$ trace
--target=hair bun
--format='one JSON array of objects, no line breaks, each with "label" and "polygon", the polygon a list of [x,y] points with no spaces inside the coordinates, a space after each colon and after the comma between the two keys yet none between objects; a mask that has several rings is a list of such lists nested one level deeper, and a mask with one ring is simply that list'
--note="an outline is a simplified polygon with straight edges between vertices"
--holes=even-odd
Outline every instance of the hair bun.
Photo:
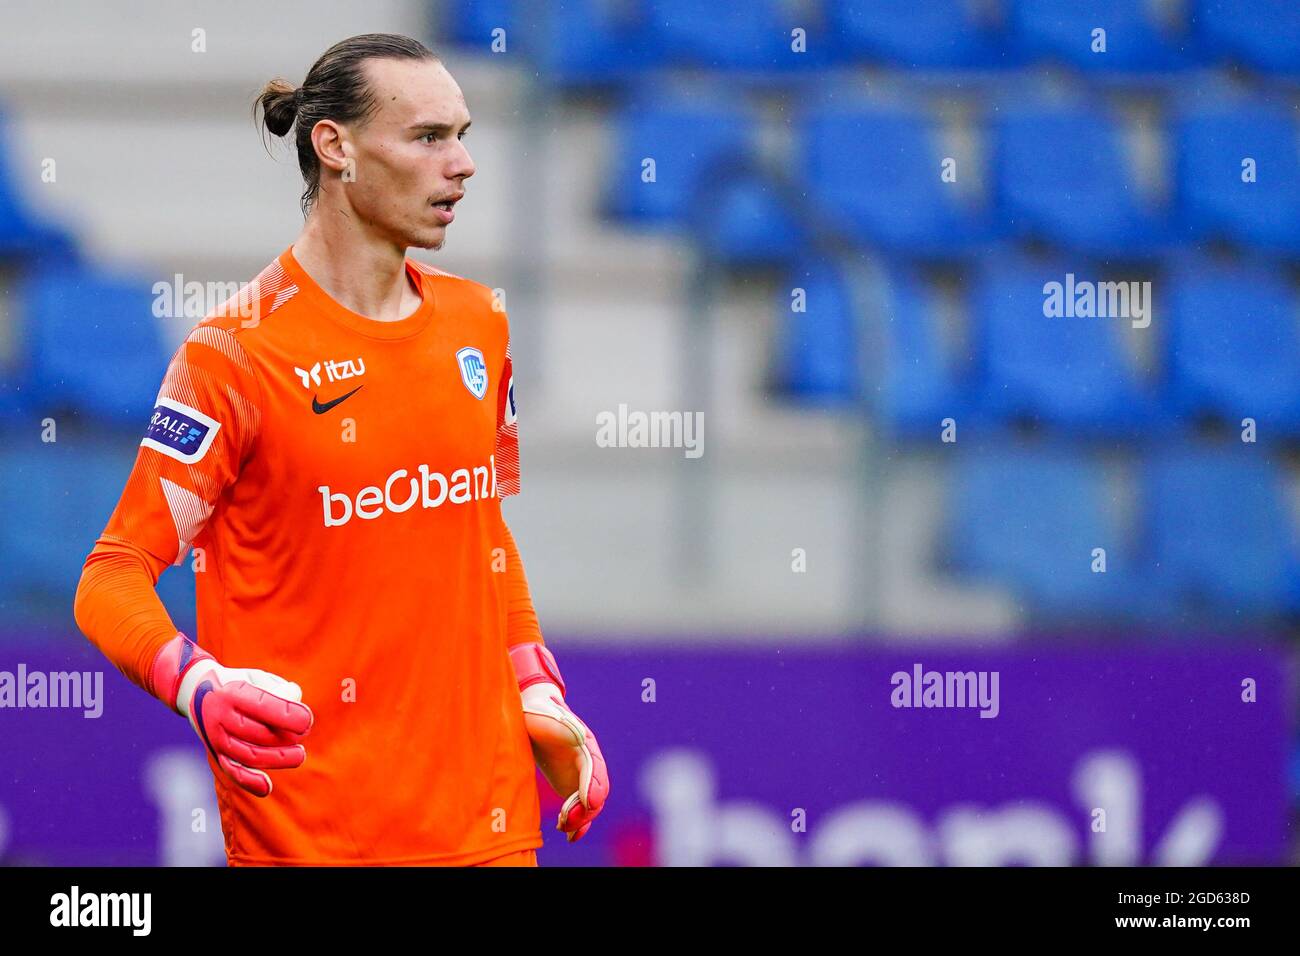
[{"label": "hair bun", "polygon": [[284,79],[276,79],[267,84],[257,99],[262,109],[264,127],[274,136],[285,136],[292,129],[301,99],[301,90],[293,87]]}]

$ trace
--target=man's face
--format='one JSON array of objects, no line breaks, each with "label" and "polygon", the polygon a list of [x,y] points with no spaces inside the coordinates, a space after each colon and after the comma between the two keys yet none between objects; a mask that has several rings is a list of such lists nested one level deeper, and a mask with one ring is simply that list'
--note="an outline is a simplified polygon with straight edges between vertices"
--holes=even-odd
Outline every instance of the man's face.
[{"label": "man's face", "polygon": [[349,128],[350,153],[355,159],[355,181],[342,183],[349,204],[369,228],[389,235],[403,246],[436,249],[442,247],[455,202],[464,192],[464,183],[476,169],[461,139],[471,122],[461,89],[439,61],[426,60],[371,59],[364,64],[377,107],[366,123]]}]

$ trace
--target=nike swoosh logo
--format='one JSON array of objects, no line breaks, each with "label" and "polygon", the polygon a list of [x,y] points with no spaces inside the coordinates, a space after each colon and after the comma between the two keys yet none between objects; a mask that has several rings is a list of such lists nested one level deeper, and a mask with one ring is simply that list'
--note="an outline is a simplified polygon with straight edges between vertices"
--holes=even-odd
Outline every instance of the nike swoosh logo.
[{"label": "nike swoosh logo", "polygon": [[207,695],[214,690],[211,682],[206,680],[196,689],[191,707],[191,711],[194,718],[194,723],[202,737],[204,742],[214,759],[218,759],[218,755],[209,737],[203,714],[203,703]]},{"label": "nike swoosh logo", "polygon": [[324,414],[334,407],[347,399],[360,390],[364,386],[357,386],[357,387],[341,396],[323,404],[318,401],[315,395],[313,395],[312,407],[315,414]]}]

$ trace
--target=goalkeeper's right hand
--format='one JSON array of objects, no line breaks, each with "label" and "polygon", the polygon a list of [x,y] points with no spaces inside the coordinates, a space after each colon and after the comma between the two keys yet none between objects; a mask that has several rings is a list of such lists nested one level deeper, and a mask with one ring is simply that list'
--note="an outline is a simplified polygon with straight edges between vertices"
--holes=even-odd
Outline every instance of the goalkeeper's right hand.
[{"label": "goalkeeper's right hand", "polygon": [[311,729],[314,719],[311,709],[301,702],[301,687],[271,673],[253,669],[224,667],[180,632],[158,652],[151,669],[151,692],[180,714],[186,716],[220,768],[245,790],[261,798],[272,792],[272,782],[266,770],[298,768],[307,755],[301,742]]}]

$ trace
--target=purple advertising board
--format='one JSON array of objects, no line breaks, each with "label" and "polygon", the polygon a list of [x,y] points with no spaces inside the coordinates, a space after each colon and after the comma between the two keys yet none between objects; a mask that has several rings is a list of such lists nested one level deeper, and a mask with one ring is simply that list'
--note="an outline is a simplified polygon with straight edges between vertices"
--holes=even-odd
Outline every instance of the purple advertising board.
[{"label": "purple advertising board", "polygon": [[[963,649],[956,645],[765,645],[747,649],[643,645],[595,650],[552,637],[574,708],[598,734],[613,782],[608,806],[586,839],[570,845],[551,830],[558,801],[548,792],[543,799],[543,865],[773,865],[1246,864],[1287,862],[1291,844],[1286,764],[1293,733],[1291,662],[1282,649],[1255,644],[1064,645],[1043,640],[1015,649]],[[50,646],[0,642],[0,696],[5,673],[87,671],[103,674],[98,717],[82,709],[0,707],[0,859],[43,864],[203,865],[224,863],[209,770],[186,724],[130,684],[82,641]]]}]

